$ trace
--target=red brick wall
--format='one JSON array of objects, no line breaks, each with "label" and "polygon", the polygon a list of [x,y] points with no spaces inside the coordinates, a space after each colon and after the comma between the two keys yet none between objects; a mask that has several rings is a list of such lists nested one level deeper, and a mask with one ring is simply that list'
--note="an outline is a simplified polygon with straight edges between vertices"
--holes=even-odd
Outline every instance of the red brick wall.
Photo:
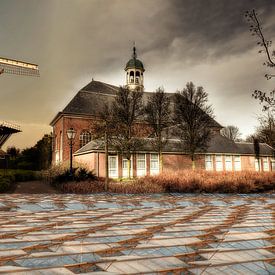
[{"label": "red brick wall", "polygon": [[[192,163],[191,159],[188,155],[172,154],[163,154],[163,170],[164,172],[169,171],[175,171],[185,169],[192,169]],[[195,165],[196,169],[205,169],[205,165],[204,156],[196,156],[195,161]]]},{"label": "red brick wall", "polygon": [[[180,170],[188,169],[192,169],[192,163],[190,157],[187,155],[183,155],[163,154],[163,162],[164,166],[163,169],[164,173],[167,172],[174,172]],[[85,163],[89,169],[93,170],[97,175],[101,177],[105,177],[105,153],[91,153],[85,155],[75,156],[75,160],[78,162]],[[243,171],[255,171],[254,160],[254,156],[241,156],[241,166]],[[196,169],[205,169],[205,155],[196,156],[195,162],[196,166]],[[146,167],[147,175],[150,175],[150,153],[146,153]],[[122,156],[118,156],[118,174],[121,179],[122,176]],[[136,177],[136,155],[133,155],[133,176]],[[215,155],[212,155],[213,159],[213,165],[214,171],[216,170],[215,163]],[[223,168],[225,172],[225,159],[223,155]],[[234,172],[234,162],[232,162],[232,169]],[[269,166],[270,165],[270,157],[269,160]],[[271,165],[270,169],[271,171]]]},{"label": "red brick wall", "polygon": [[69,140],[68,140],[66,132],[69,128],[73,128],[76,132],[75,138],[73,143],[73,153],[80,149],[80,135],[83,130],[89,130],[94,120],[95,119],[89,118],[84,118],[70,117],[62,116],[55,124],[53,127],[53,134],[55,138],[55,141],[53,151],[53,163],[55,163],[56,159],[56,151],[60,151],[60,132],[62,132],[62,136],[63,140],[62,145],[63,145],[62,160],[65,161],[69,160],[70,152]]},{"label": "red brick wall", "polygon": [[[61,159],[65,161],[69,160],[70,152],[69,140],[68,140],[66,132],[69,128],[73,128],[76,132],[76,135],[74,140],[73,149],[73,153],[80,149],[80,135],[83,130],[87,130],[92,131],[93,127],[92,128],[93,123],[97,118],[89,117],[91,118],[85,117],[63,116],[61,116],[56,122],[53,127],[53,133],[56,142],[54,144],[52,160],[53,160],[53,163],[56,163],[56,152],[61,154],[60,149],[60,132],[62,132],[62,137],[63,141],[62,143],[63,147]],[[144,124],[138,123],[135,128],[135,130],[139,136],[148,136],[151,132],[150,128]]]}]

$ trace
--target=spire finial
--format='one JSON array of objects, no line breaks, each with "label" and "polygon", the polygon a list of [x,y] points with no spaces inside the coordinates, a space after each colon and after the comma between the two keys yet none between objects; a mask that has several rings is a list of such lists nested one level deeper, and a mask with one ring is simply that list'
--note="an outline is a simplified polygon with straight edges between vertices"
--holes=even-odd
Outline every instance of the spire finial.
[{"label": "spire finial", "polygon": [[135,40],[133,43],[133,54],[132,56],[135,60],[137,56],[136,52],[135,42]]}]

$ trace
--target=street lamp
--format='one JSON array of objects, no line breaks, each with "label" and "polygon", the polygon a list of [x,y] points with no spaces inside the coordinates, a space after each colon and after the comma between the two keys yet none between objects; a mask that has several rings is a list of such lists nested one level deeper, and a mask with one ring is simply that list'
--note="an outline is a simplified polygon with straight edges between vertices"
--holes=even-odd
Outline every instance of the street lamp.
[{"label": "street lamp", "polygon": [[72,155],[73,151],[72,153],[73,145],[73,141],[75,137],[76,132],[73,128],[69,128],[67,131],[67,136],[69,141],[70,149],[70,174],[72,177],[73,173],[72,160]]}]

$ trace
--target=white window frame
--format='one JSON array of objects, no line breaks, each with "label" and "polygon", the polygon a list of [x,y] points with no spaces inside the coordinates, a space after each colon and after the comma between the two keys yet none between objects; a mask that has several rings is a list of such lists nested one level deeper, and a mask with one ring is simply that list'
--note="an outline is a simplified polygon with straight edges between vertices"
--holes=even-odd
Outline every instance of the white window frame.
[{"label": "white window frame", "polygon": [[[123,178],[127,178],[128,176],[128,169],[127,165],[128,161],[126,158],[122,158],[122,176]],[[133,159],[131,155],[130,162],[130,177],[133,177]],[[126,168],[124,168],[124,164],[126,161]]]},{"label": "white window frame", "polygon": [[231,171],[233,170],[232,155],[226,155],[224,156],[225,160],[225,170],[227,171]]},{"label": "white window frame", "polygon": [[262,157],[263,167],[263,171],[267,172],[270,171],[269,162],[269,158],[267,157]]},{"label": "white window frame", "polygon": [[234,162],[234,171],[240,171],[242,170],[241,157],[240,155],[235,155],[237,156],[233,156]]},{"label": "white window frame", "polygon": [[[160,167],[159,154],[155,153],[151,153],[150,156],[150,175],[155,175],[159,174],[160,170]],[[154,163],[158,164],[156,166],[158,167],[154,168],[151,168],[155,165],[151,165]],[[156,156],[156,158],[152,158],[152,156]]]},{"label": "white window frame", "polygon": [[205,170],[209,171],[213,171],[214,167],[213,166],[213,156],[211,155],[205,155]]},{"label": "white window frame", "polygon": [[[140,177],[145,176],[147,171],[146,172],[146,154],[140,153],[142,154],[136,154],[136,169],[137,177]],[[145,167],[143,168],[139,168],[139,161],[144,161],[144,165]],[[141,156],[145,156],[143,157],[141,159]]]},{"label": "white window frame", "polygon": [[[215,155],[215,161],[216,171],[222,171],[224,170],[223,159],[223,155]],[[220,157],[220,161],[217,161],[217,159],[219,159]],[[220,166],[216,165],[219,164],[218,163],[222,165]]]},{"label": "white window frame", "polygon": [[[112,178],[118,178],[118,156],[116,155],[109,155],[108,157],[108,161],[109,177]],[[111,159],[115,159],[115,168],[111,167]]]},{"label": "white window frame", "polygon": [[64,132],[60,131],[60,147],[59,145],[60,151],[59,162],[62,162],[63,160],[63,133]]},{"label": "white window frame", "polygon": [[273,156],[271,159],[270,157],[271,165],[271,171],[275,171],[275,159]]}]

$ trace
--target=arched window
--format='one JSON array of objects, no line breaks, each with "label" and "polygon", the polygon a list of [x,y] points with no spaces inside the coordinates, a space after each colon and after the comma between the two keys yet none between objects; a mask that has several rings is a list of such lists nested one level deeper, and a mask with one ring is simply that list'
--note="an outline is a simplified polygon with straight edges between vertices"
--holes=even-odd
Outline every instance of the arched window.
[{"label": "arched window", "polygon": [[136,78],[135,83],[138,84],[139,84],[140,72],[138,71],[136,71]]},{"label": "arched window", "polygon": [[91,141],[91,133],[87,130],[83,130],[80,135],[80,148],[87,144],[87,143]]},{"label": "arched window", "polygon": [[134,71],[130,71],[130,83],[134,83]]}]

